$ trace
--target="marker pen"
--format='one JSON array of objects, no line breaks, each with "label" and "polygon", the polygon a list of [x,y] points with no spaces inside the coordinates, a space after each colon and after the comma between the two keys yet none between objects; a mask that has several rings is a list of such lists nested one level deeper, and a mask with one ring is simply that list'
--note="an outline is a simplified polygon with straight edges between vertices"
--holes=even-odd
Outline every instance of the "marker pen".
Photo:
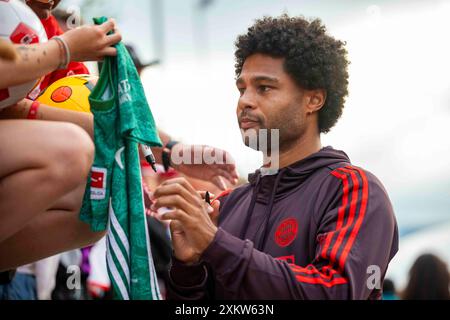
[{"label": "marker pen", "polygon": [[151,149],[149,146],[141,144],[141,149],[143,153],[145,158],[155,172],[157,172],[156,163],[156,161]]}]

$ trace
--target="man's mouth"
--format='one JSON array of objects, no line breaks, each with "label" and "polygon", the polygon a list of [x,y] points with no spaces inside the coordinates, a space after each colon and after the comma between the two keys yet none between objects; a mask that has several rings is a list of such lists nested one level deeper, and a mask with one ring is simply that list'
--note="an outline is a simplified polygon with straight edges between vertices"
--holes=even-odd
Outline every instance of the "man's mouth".
[{"label": "man's mouth", "polygon": [[245,130],[248,129],[255,127],[259,125],[259,122],[260,121],[247,118],[242,118],[240,122],[240,128]]}]

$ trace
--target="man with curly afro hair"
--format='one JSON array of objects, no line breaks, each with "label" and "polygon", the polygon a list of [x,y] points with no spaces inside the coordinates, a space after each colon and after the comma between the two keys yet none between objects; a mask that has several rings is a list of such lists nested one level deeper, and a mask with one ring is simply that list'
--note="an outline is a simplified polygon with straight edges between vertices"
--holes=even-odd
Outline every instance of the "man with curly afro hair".
[{"label": "man with curly afro hair", "polygon": [[321,21],[283,15],[276,18],[266,17],[258,21],[236,40],[236,84],[240,94],[237,106],[237,117],[244,142],[247,146],[264,152],[264,165],[249,177],[249,183],[219,197],[208,206],[185,180],[173,180],[155,191],[156,207],[174,207],[174,211],[165,214],[164,219],[171,219],[172,242],[174,251],[168,279],[168,298],[176,299],[380,299],[383,280],[389,263],[398,250],[398,234],[396,221],[390,200],[382,184],[373,174],[352,164],[343,151],[321,146],[320,134],[329,132],[341,116],[348,90],[348,61],[345,43],[330,36]]}]

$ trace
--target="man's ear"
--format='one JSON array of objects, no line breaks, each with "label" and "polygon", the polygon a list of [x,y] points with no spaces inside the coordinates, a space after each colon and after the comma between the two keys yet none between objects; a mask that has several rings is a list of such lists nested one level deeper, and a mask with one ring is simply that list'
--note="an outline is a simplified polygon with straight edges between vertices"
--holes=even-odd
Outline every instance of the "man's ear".
[{"label": "man's ear", "polygon": [[312,114],[319,111],[324,105],[327,97],[327,94],[325,89],[316,89],[314,90],[309,90],[306,92],[307,100],[306,106],[306,110],[308,114]]}]

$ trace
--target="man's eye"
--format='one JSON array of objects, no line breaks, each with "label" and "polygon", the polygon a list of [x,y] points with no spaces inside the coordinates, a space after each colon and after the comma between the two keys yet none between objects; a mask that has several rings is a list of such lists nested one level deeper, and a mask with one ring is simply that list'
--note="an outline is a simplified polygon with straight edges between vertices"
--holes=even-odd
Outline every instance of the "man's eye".
[{"label": "man's eye", "polygon": [[238,88],[238,90],[241,96],[244,94],[245,90],[245,88]]},{"label": "man's eye", "polygon": [[262,85],[258,87],[258,91],[262,93],[268,92],[271,88],[268,86],[267,86]]}]

